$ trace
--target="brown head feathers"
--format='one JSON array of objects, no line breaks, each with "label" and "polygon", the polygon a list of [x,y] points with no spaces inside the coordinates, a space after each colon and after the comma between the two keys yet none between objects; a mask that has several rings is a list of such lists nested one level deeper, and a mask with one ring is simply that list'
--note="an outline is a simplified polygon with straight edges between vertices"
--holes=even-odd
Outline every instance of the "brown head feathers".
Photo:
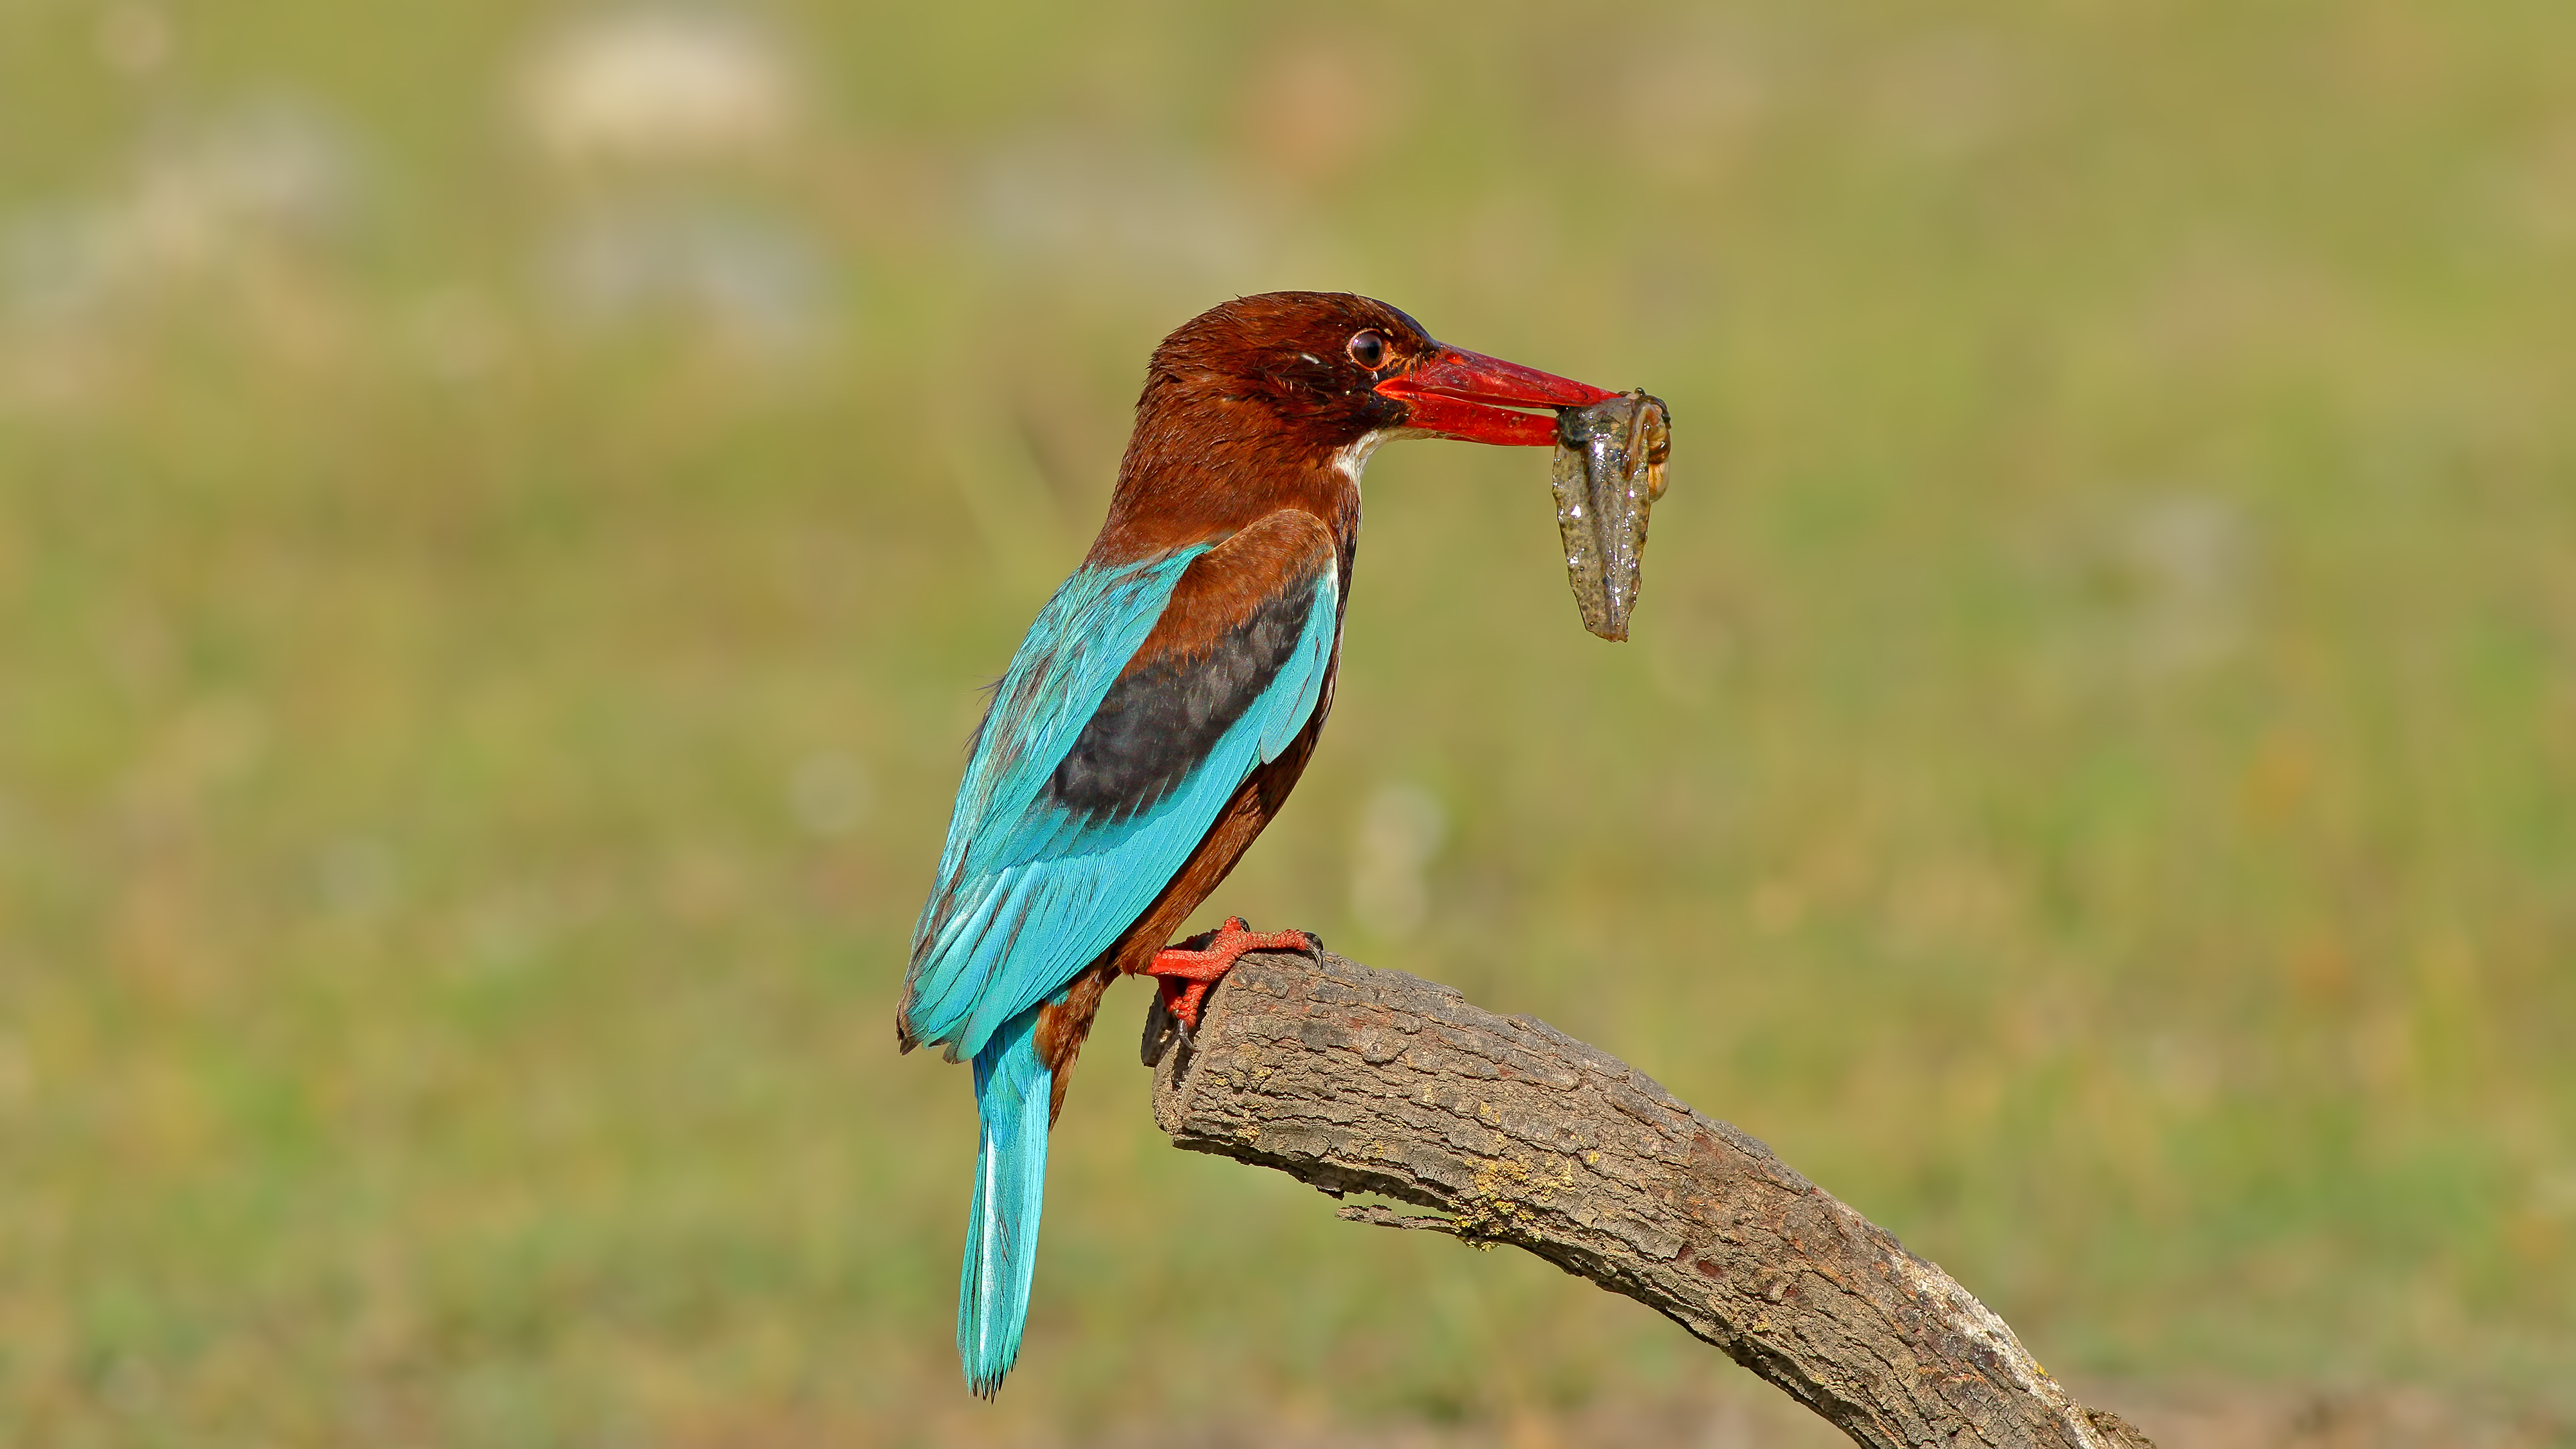
[{"label": "brown head feathers", "polygon": [[1403,423],[1404,405],[1373,388],[1437,346],[1414,320],[1389,304],[1347,293],[1278,292],[1242,297],[1213,308],[1174,330],[1154,351],[1108,518],[1090,556],[1093,563],[1117,562],[1223,536],[1283,506],[1313,512],[1346,539],[1357,522],[1356,458],[1346,469],[1334,455]]}]

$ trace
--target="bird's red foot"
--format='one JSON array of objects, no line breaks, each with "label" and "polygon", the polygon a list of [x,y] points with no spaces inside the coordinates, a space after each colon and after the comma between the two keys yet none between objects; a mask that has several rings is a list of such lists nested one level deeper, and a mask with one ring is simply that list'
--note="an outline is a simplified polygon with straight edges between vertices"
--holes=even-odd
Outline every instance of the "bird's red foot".
[{"label": "bird's red foot", "polygon": [[1178,1023],[1184,1041],[1195,1031],[1206,995],[1245,953],[1260,951],[1289,951],[1314,957],[1320,962],[1322,951],[1321,939],[1309,932],[1295,930],[1254,934],[1241,917],[1229,917],[1219,929],[1193,938],[1182,946],[1168,947],[1159,952],[1145,973],[1156,978],[1164,1010]]}]

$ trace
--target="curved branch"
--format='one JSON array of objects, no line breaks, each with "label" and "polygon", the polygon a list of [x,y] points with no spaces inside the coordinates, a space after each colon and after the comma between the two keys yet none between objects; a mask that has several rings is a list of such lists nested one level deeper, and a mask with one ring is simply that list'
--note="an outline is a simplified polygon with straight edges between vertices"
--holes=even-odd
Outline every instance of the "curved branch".
[{"label": "curved branch", "polygon": [[2151,1449],[2148,1439],[2116,1416],[2084,1408],[2038,1365],[2004,1322],[1941,1270],[1779,1161],[1762,1143],[1677,1101],[1639,1071],[1528,1016],[1496,1016],[1441,985],[1327,956],[1247,955],[1212,995],[1192,1047],[1161,1055],[1155,1091],[1156,1119],[1177,1146],[1279,1169],[1330,1194],[1370,1192],[1433,1211],[1425,1217],[1374,1204],[1343,1207],[1346,1219],[1514,1245],[1661,1312],[1868,1446],[2079,1446],[2083,1449]]}]

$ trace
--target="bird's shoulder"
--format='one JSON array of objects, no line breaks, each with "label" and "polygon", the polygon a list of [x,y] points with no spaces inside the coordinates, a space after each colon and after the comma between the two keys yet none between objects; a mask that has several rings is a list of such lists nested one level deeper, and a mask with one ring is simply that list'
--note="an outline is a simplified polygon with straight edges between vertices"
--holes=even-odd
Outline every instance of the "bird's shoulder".
[{"label": "bird's shoulder", "polygon": [[1245,643],[1247,626],[1264,614],[1280,613],[1291,600],[1310,598],[1318,586],[1339,590],[1339,545],[1331,526],[1312,512],[1285,507],[1262,516],[1194,558],[1176,582],[1158,620],[1121,673],[1124,678],[1172,661],[1207,657],[1230,642]]},{"label": "bird's shoulder", "polygon": [[[1274,736],[1282,725],[1301,726],[1313,705],[1321,668],[1327,667],[1339,613],[1334,541],[1321,521],[1302,511],[1281,510],[1238,532],[1194,561],[1176,584],[1161,616],[1051,774],[1045,797],[1084,819],[1127,819],[1153,809],[1199,770],[1226,757],[1226,767],[1238,774],[1276,753]],[[1240,722],[1262,716],[1258,747],[1231,759],[1220,747]]]}]

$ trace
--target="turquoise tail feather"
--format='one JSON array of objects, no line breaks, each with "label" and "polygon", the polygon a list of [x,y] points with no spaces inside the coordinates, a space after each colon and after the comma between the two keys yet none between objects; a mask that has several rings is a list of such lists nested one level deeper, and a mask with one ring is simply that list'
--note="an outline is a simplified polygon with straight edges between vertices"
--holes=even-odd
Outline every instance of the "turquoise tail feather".
[{"label": "turquoise tail feather", "polygon": [[974,1392],[990,1399],[1017,1358],[1028,1308],[1042,1204],[1054,1074],[1038,1059],[1034,1033],[1039,1008],[1031,1007],[996,1030],[972,1063],[981,1129],[975,1184],[960,1283],[957,1342],[965,1377]]}]

